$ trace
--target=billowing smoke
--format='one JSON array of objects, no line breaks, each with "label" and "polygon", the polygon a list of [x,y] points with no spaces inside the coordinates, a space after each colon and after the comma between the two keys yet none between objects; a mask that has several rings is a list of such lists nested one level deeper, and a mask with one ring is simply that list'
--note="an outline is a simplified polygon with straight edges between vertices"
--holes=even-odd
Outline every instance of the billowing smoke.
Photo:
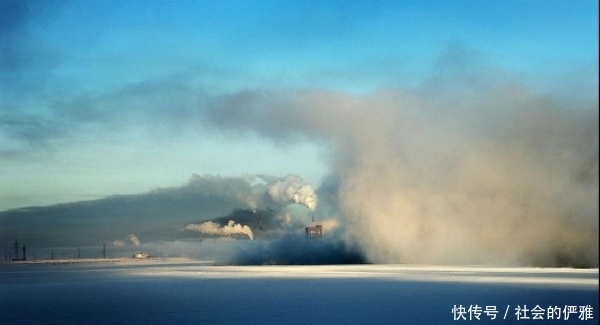
[{"label": "billowing smoke", "polygon": [[249,226],[236,223],[232,220],[230,220],[227,225],[222,226],[215,222],[209,221],[199,224],[189,224],[184,228],[187,230],[197,231],[204,234],[211,235],[226,236],[230,236],[236,234],[246,234],[252,241],[254,238],[253,232]]},{"label": "billowing smoke", "polygon": [[[310,211],[315,211],[318,199],[311,185],[303,181],[301,177],[294,175],[288,175],[284,177],[279,177],[267,175],[221,178],[223,177],[193,175],[187,187],[193,188],[198,194],[215,198],[220,197],[226,203],[220,206],[235,211],[253,211],[250,216],[244,215],[245,219],[251,217],[253,222],[258,221],[257,211],[260,207],[264,211],[279,211],[276,216],[280,217],[286,214],[285,208],[293,204],[298,204],[304,206]],[[184,229],[198,231],[205,234],[227,236],[234,234],[246,234],[250,239],[254,238],[251,228],[247,225],[236,224],[231,218],[225,227],[215,221],[213,216],[212,220],[199,224],[188,224]],[[265,223],[273,222],[265,219]]]},{"label": "billowing smoke", "polygon": [[[137,236],[134,234],[129,234],[128,239],[129,237],[129,242],[135,246],[135,247],[139,247],[141,243]],[[112,243],[112,247],[117,248],[124,248],[128,245],[127,244],[124,240],[119,240],[114,240]]]},{"label": "billowing smoke", "polygon": [[[252,210],[270,208],[280,209],[295,203],[302,205],[313,212],[316,207],[318,199],[311,185],[303,181],[301,177],[292,174],[282,177],[267,175],[247,175],[243,177],[223,177],[208,175],[201,175],[193,174],[187,185],[176,191],[190,193],[197,197],[210,198],[214,201],[217,197],[221,202],[213,209],[217,211],[225,207],[229,211],[236,208],[240,209],[245,208]],[[173,189],[154,189],[154,193],[159,194],[163,192],[173,191]],[[206,202],[205,206],[210,207],[210,202]]]},{"label": "billowing smoke", "polygon": [[134,234],[130,234],[129,237],[130,242],[136,247],[139,247],[141,243],[137,236]]},{"label": "billowing smoke", "polygon": [[[329,147],[333,183],[323,190],[334,191],[320,196],[321,202],[325,197],[346,226],[345,242],[360,246],[370,262],[439,263],[477,263],[555,266],[598,266],[598,156],[599,148],[597,99],[590,102],[584,99],[569,101],[536,91],[513,79],[503,82],[500,72],[491,70],[480,72],[445,69],[438,76],[417,89],[392,89],[361,96],[322,90],[245,91],[220,97],[212,102],[209,115],[219,127],[245,128],[280,142],[311,138]],[[312,191],[289,185],[283,180],[268,193],[296,202],[311,196]]]},{"label": "billowing smoke", "polygon": [[315,210],[317,203],[317,197],[311,185],[303,182],[302,178],[294,175],[289,175],[282,179],[277,179],[269,178],[270,182],[268,186],[268,193],[273,201],[284,204],[295,203],[303,205],[311,211]]}]

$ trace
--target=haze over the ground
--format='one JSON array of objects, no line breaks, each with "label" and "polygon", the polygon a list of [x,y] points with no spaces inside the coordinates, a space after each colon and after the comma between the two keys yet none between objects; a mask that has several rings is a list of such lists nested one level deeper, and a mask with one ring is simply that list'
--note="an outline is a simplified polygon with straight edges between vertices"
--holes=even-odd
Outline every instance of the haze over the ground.
[{"label": "haze over the ground", "polygon": [[344,256],[353,261],[419,263],[470,263],[557,266],[598,266],[598,3],[593,1],[506,2],[257,2],[156,2],[4,1],[0,9],[0,176],[0,250],[9,253],[15,238],[37,248],[92,246],[105,242],[116,251],[151,250],[164,254],[231,256],[246,263],[276,262],[287,259],[280,252],[304,251],[316,256],[315,248],[292,244],[315,215],[327,228],[323,256]]}]

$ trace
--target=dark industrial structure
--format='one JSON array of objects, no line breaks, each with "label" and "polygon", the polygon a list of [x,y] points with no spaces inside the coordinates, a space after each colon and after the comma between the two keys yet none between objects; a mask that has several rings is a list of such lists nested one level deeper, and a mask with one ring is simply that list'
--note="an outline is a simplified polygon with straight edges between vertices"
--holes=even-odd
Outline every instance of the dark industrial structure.
[{"label": "dark industrial structure", "polygon": [[14,251],[14,256],[9,259],[9,261],[27,261],[26,248],[25,244],[22,245],[22,258],[19,258],[20,245],[17,239],[16,239],[13,245]]},{"label": "dark industrial structure", "polygon": [[305,234],[307,239],[317,240],[321,240],[322,238],[322,225],[313,225],[315,226],[311,226],[305,227]]}]

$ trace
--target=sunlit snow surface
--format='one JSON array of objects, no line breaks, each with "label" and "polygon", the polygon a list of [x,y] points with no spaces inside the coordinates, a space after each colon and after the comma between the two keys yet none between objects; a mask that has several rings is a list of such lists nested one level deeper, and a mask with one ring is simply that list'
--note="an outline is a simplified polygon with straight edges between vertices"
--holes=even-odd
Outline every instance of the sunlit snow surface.
[{"label": "sunlit snow surface", "polygon": [[[440,324],[444,323],[557,324],[596,324],[598,320],[598,270],[541,268],[455,267],[396,265],[277,266],[221,266],[189,261],[148,260],[133,262],[46,264],[0,264],[0,324],[309,324]],[[569,315],[569,319],[550,320],[544,311],[543,319],[534,319],[531,310],[537,305],[546,311],[548,307],[576,306],[577,312]],[[477,319],[467,313],[457,321],[455,311],[461,306],[465,308],[479,306],[484,310],[493,305],[498,312],[495,319],[482,312]],[[593,313],[580,318],[579,307],[589,306]],[[517,319],[516,308],[527,308],[526,319]]]}]

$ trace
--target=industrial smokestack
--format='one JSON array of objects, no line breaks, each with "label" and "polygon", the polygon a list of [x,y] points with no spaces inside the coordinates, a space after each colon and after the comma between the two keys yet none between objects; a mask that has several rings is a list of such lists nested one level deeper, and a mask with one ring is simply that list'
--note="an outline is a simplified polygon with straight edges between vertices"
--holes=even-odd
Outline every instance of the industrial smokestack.
[{"label": "industrial smokestack", "polygon": [[26,248],[25,244],[23,244],[22,249],[22,261],[26,261]]}]

